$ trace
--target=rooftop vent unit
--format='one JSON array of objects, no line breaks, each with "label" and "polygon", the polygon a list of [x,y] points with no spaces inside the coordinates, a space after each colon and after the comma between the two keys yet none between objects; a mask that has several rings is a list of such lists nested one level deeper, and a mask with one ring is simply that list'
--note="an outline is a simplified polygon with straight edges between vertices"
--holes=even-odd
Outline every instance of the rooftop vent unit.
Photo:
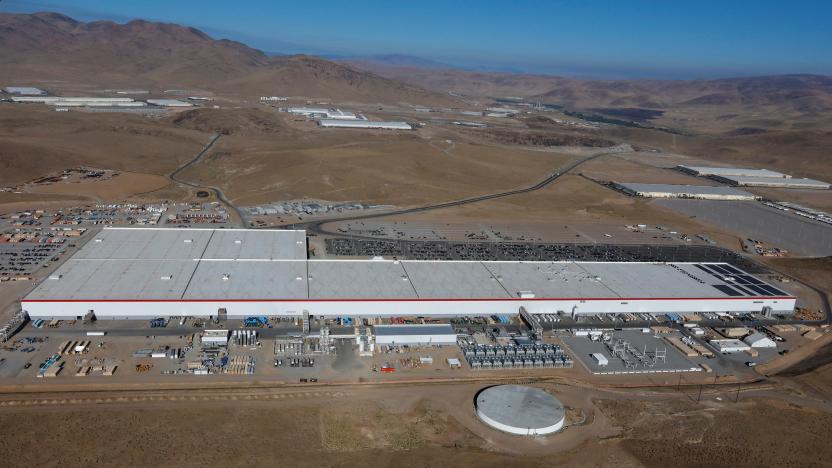
[{"label": "rooftop vent unit", "polygon": [[189,244],[193,242],[193,240],[191,239],[184,239],[184,243],[185,243]]},{"label": "rooftop vent unit", "polygon": [[165,281],[170,280],[172,279],[172,275],[162,275],[160,279]]},{"label": "rooftop vent unit", "polygon": [[520,291],[519,290],[518,295],[521,299],[530,299],[535,298],[535,294],[531,291]]},{"label": "rooftop vent unit", "polygon": [[55,275],[50,275],[49,278],[51,280],[58,280],[62,278],[62,275],[58,274],[53,274]]},{"label": "rooftop vent unit", "polygon": [[234,242],[236,244],[240,244],[243,242],[239,239],[235,239]]},{"label": "rooftop vent unit", "polygon": [[103,241],[103,239],[101,238],[97,238],[93,240],[98,243],[99,243]]},{"label": "rooftop vent unit", "polygon": [[296,278],[294,278],[298,281],[302,281],[303,280],[302,276],[296,276]]},{"label": "rooftop vent unit", "polygon": [[224,281],[228,281],[230,279],[230,275],[226,273],[222,275],[222,280]]}]

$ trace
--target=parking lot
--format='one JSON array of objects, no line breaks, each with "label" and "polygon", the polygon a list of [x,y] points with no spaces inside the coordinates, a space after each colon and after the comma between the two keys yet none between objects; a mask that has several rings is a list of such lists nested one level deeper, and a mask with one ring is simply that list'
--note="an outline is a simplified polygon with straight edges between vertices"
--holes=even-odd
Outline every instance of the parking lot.
[{"label": "parking lot", "polygon": [[470,260],[561,261],[565,260],[586,261],[610,261],[619,262],[636,261],[659,262],[728,262],[750,273],[763,273],[767,270],[731,251],[714,246],[700,245],[638,245],[582,244],[516,243],[390,240],[377,240],[346,238],[327,238],[326,243],[327,254],[339,256],[360,256],[365,257],[380,256],[419,260]]},{"label": "parking lot", "polygon": [[734,231],[744,238],[760,239],[776,247],[788,249],[792,253],[803,256],[825,256],[832,255],[832,226],[802,217],[794,216],[786,212],[754,202],[713,201],[702,200],[659,200],[655,203]]},{"label": "parking lot", "polygon": [[57,261],[56,255],[64,250],[64,246],[58,244],[6,243],[0,243],[0,281],[4,281],[19,279],[29,278],[46,264],[52,261]]}]

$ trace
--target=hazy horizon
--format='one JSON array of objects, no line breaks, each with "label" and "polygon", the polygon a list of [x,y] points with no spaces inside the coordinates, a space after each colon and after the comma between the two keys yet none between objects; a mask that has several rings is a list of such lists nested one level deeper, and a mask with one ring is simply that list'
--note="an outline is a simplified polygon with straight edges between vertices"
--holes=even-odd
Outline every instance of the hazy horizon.
[{"label": "hazy horizon", "polygon": [[8,0],[0,2],[0,12],[19,13],[54,11],[83,21],[102,20],[125,22],[135,19],[169,22],[199,28],[215,38],[233,39],[269,53],[320,55],[326,57],[361,57],[385,55],[410,56],[471,70],[547,74],[596,78],[635,78],[690,79],[782,74],[832,74],[832,31],[823,23],[832,13],[832,5],[814,1],[798,2],[803,8],[783,9],[776,0],[755,2],[752,10],[742,5],[707,1],[665,4],[643,1],[621,3],[559,1],[542,4],[523,0],[506,6],[497,2],[423,2],[413,8],[391,7],[385,2],[357,1],[346,4],[324,1],[300,5],[255,1],[239,6],[213,0],[169,3],[158,1],[105,3],[93,0],[55,0],[44,2]]}]

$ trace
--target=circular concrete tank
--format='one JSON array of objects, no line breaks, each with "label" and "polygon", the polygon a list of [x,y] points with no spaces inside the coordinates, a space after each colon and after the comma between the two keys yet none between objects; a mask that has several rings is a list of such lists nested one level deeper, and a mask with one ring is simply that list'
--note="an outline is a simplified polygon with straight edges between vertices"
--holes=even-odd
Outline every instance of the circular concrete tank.
[{"label": "circular concrete tank", "polygon": [[544,435],[556,432],[563,427],[565,415],[564,407],[555,397],[544,391],[533,387],[514,385],[501,385],[483,389],[475,398],[477,416],[488,425],[496,429],[513,434],[524,435]]}]

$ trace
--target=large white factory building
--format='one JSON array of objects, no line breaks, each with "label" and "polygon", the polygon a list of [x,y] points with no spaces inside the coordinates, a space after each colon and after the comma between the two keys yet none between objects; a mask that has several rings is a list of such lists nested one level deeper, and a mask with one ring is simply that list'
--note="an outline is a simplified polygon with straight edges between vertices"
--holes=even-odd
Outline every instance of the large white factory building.
[{"label": "large white factory building", "polygon": [[174,316],[214,317],[279,316],[301,316],[305,310],[316,316],[449,316],[511,314],[523,307],[532,313],[590,314],[636,312],[656,313],[705,311],[722,312],[793,312],[796,298],[728,264],[575,262],[350,260],[308,260],[305,231],[271,230],[128,228],[105,228],[95,236],[20,302],[32,318],[75,319],[91,311],[100,319],[139,319]]}]

